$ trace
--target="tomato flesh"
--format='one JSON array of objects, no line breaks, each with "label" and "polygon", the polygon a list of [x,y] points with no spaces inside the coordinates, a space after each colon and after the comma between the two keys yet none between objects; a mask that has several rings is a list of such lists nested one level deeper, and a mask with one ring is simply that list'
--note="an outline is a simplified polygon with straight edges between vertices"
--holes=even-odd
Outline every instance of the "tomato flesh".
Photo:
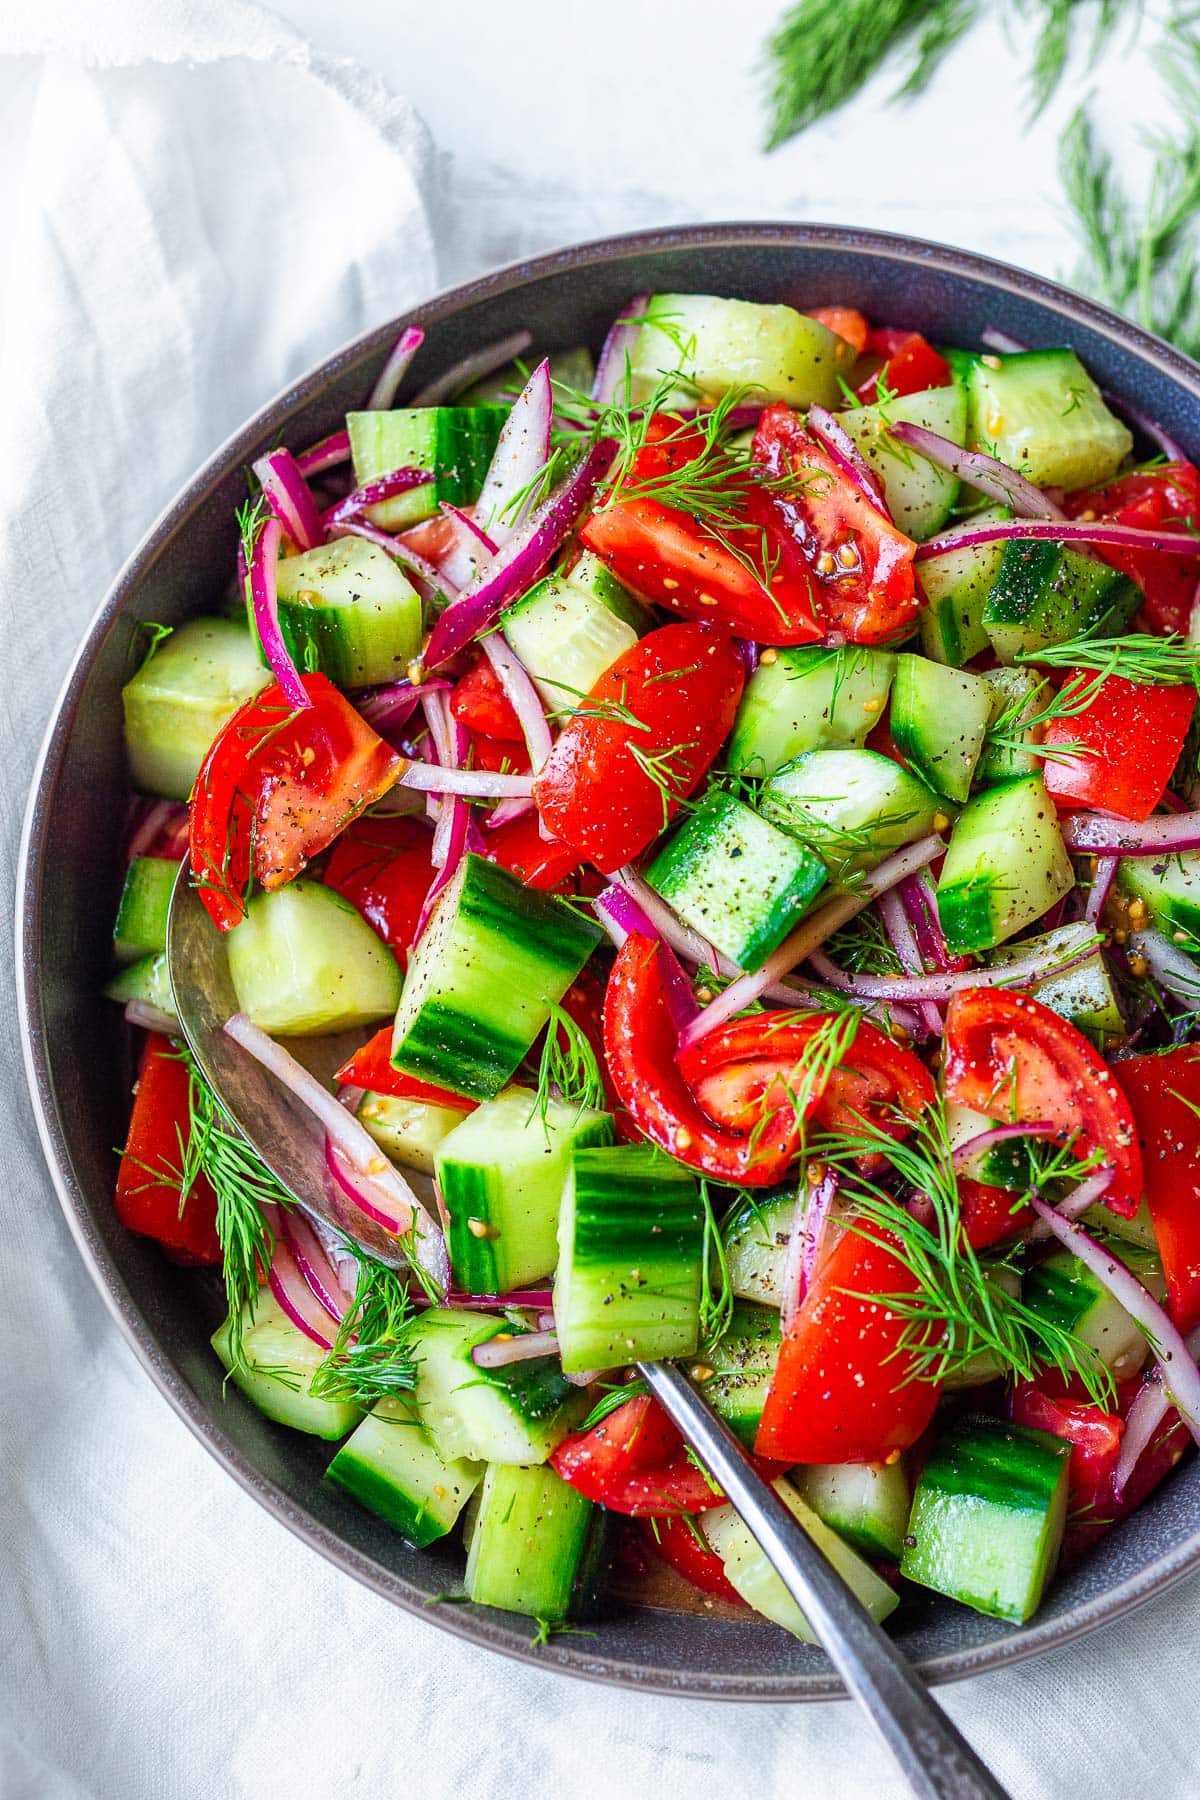
[{"label": "tomato flesh", "polygon": [[[1051,721],[1044,731],[1044,744],[1055,747],[1055,755],[1046,758],[1044,773],[1046,789],[1059,807],[1086,807],[1135,822],[1147,819],[1161,800],[1181,754],[1195,708],[1196,694],[1194,687],[1139,685],[1116,675],[1108,675],[1082,710]],[[1069,678],[1061,693],[1066,700],[1089,691],[1095,676],[1080,671]]]},{"label": "tomato flesh", "polygon": [[[1100,518],[1150,531],[1168,528],[1193,528],[1200,517],[1200,472],[1190,462],[1172,462],[1150,470],[1124,475],[1100,488],[1067,494],[1063,507],[1070,518]],[[1131,577],[1144,592],[1142,618],[1149,629],[1165,633],[1186,632],[1196,591],[1196,560],[1158,550],[1096,545],[1089,552]]]},{"label": "tomato flesh", "polygon": [[[558,1475],[590,1499],[616,1512],[632,1516],[668,1516],[707,1511],[725,1504],[725,1497],[691,1456],[679,1431],[653,1396],[641,1394],[625,1402],[589,1430],[572,1434],[557,1447],[550,1460]],[[760,1471],[770,1478],[778,1471],[761,1464]]]},{"label": "tomato flesh", "polygon": [[1195,1109],[1200,1108],[1200,1046],[1182,1046],[1159,1055],[1131,1057],[1114,1066],[1114,1074],[1130,1105],[1141,1141],[1146,1198],[1167,1282],[1169,1309],[1178,1327],[1187,1334],[1200,1322],[1200,1117]]},{"label": "tomato flesh", "polygon": [[450,708],[454,717],[469,730],[509,742],[524,744],[524,733],[516,713],[493,667],[484,655],[480,655],[472,667],[456,684],[450,696]]},{"label": "tomato flesh", "polygon": [[396,953],[402,968],[406,967],[422,907],[433,878],[432,833],[420,819],[402,817],[366,817],[353,822],[337,841],[325,870],[324,880],[356,908]]},{"label": "tomato flesh", "polygon": [[466,1112],[475,1110],[478,1102],[447,1089],[406,1074],[395,1068],[391,1061],[392,1026],[387,1024],[337,1070],[334,1079],[339,1084],[360,1088],[387,1097],[450,1107]]},{"label": "tomato flesh", "polygon": [[698,1590],[743,1608],[745,1604],[726,1576],[721,1558],[698,1539],[703,1530],[688,1517],[661,1518],[645,1522],[641,1528],[644,1540],[649,1549]]},{"label": "tomato flesh", "polygon": [[864,348],[866,355],[881,358],[881,366],[858,387],[857,396],[863,404],[874,404],[884,388],[895,395],[906,395],[950,385],[953,379],[949,364],[920,333],[899,328],[880,328],[870,331]]},{"label": "tomato flesh", "polygon": [[558,839],[547,839],[542,836],[537,812],[531,811],[498,827],[486,829],[484,833],[485,848],[489,858],[511,871],[528,887],[541,891],[552,891],[561,887],[578,868],[580,860],[576,851]]},{"label": "tomato flesh", "polygon": [[849,343],[861,355],[867,348],[871,333],[867,318],[859,309],[841,306],[831,306],[809,310],[807,315],[822,324]]},{"label": "tomato flesh", "polygon": [[186,1061],[167,1036],[151,1034],[143,1055],[129,1130],[117,1178],[116,1209],[121,1222],[133,1232],[152,1237],[181,1260],[202,1264],[219,1264],[223,1256],[216,1230],[217,1197],[206,1177],[198,1176],[181,1208],[182,1157],[188,1141],[189,1115],[189,1075]]}]

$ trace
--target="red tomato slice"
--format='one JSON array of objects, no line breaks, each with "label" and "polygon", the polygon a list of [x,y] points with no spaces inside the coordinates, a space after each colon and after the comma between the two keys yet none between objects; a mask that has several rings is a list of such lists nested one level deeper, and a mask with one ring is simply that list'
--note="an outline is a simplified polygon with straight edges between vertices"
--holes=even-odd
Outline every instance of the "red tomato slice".
[{"label": "red tomato slice", "polygon": [[581,528],[580,541],[603,559],[632,593],[689,618],[708,622],[754,640],[786,645],[819,641],[824,633],[813,612],[813,582],[804,560],[774,542],[773,515],[763,511],[751,482],[744,482],[740,497],[732,488],[721,496],[724,503],[744,518],[744,524],[709,526],[683,510],[661,503],[649,490],[638,496],[636,488],[671,474],[696,457],[705,440],[699,430],[659,414],[652,423],[649,442],[635,457],[629,476],[630,497],[597,507]]},{"label": "red tomato slice", "polygon": [[741,1607],[745,1605],[725,1574],[721,1558],[701,1541],[702,1529],[695,1520],[683,1516],[654,1519],[653,1523],[646,1521],[641,1528],[645,1543],[652,1551],[698,1590]]},{"label": "red tomato slice", "polygon": [[857,397],[866,405],[878,400],[881,386],[895,394],[904,395],[950,385],[953,379],[949,364],[920,333],[899,328],[880,328],[870,332],[865,348],[866,354],[881,357],[881,367],[857,388]]},{"label": "red tomato slice", "polygon": [[470,738],[470,763],[473,768],[499,773],[528,773],[530,766],[525,746],[508,739],[494,738],[480,732],[472,732]]},{"label": "red tomato slice", "polygon": [[1022,1230],[1033,1221],[1032,1209],[1012,1190],[984,1184],[967,1177],[959,1176],[958,1185],[962,1231],[967,1242],[977,1251],[993,1246]]},{"label": "red tomato slice", "polygon": [[491,664],[484,655],[480,655],[471,668],[455,685],[450,698],[450,708],[455,718],[470,731],[524,746],[524,734],[519,720]]},{"label": "red tomato slice", "polygon": [[1132,1111],[1111,1070],[1079,1030],[1029,996],[973,987],[953,995],[946,1014],[942,1079],[945,1099],[1003,1122],[1048,1122],[1060,1128],[1064,1138],[1073,1137],[1075,1153],[1082,1158],[1098,1149],[1114,1172],[1104,1203],[1121,1217],[1133,1216],[1142,1194],[1142,1161]]},{"label": "red tomato slice", "polygon": [[530,812],[501,826],[483,832],[488,857],[518,876],[525,886],[541,891],[552,891],[561,887],[579,866],[580,859],[576,851],[559,840],[542,838],[538,814]]},{"label": "red tomato slice", "polygon": [[[1113,675],[1104,678],[1094,696],[1080,712],[1050,721],[1044,731],[1044,744],[1056,747],[1056,754],[1046,759],[1044,774],[1046,789],[1059,807],[1090,807],[1110,815],[1137,821],[1148,818],[1162,798],[1181,753],[1196,705],[1196,690],[1189,686],[1148,686]],[[1062,689],[1064,699],[1087,692],[1095,678],[1085,671],[1072,674]],[[1081,745],[1079,754],[1070,753],[1066,746]]]},{"label": "red tomato slice", "polygon": [[1043,1379],[1018,1383],[1012,1395],[1010,1409],[1013,1422],[1049,1433],[1071,1444],[1068,1511],[1073,1525],[1085,1527],[1103,1522],[1112,1497],[1112,1489],[1124,1428],[1124,1420],[1088,1402],[1054,1393],[1051,1382]]},{"label": "red tomato slice", "polygon": [[1170,1313],[1182,1331],[1189,1332],[1200,1322],[1200,1111],[1200,1047],[1184,1046],[1163,1053],[1125,1059],[1112,1070],[1129,1102],[1141,1141],[1146,1198],[1167,1281]]},{"label": "red tomato slice", "polygon": [[338,1084],[357,1087],[388,1097],[451,1107],[466,1112],[474,1111],[478,1102],[444,1088],[405,1074],[395,1068],[391,1061],[392,1025],[386,1025],[336,1071],[334,1079]]},{"label": "red tomato slice", "polygon": [[810,310],[806,315],[821,323],[849,343],[860,356],[867,348],[871,333],[867,319],[861,311],[850,307],[831,306]]},{"label": "red tomato slice", "polygon": [[[1150,530],[1172,525],[1193,527],[1200,518],[1200,472],[1188,462],[1176,462],[1117,478],[1104,487],[1067,494],[1063,507],[1070,518],[1101,518]],[[1187,631],[1196,588],[1195,560],[1155,550],[1097,546],[1090,553],[1132,577],[1146,596],[1142,616],[1148,628],[1166,633]]]},{"label": "red tomato slice", "polygon": [[[707,1511],[724,1504],[724,1496],[692,1458],[682,1436],[655,1399],[647,1394],[627,1401],[590,1430],[572,1434],[559,1445],[549,1460],[559,1476],[591,1499],[618,1513],[635,1516],[666,1516]],[[761,1466],[761,1471],[770,1479],[779,1471]]]},{"label": "red tomato slice", "polygon": [[654,630],[627,651],[595,683],[586,706],[568,721],[534,784],[534,799],[552,834],[606,873],[622,867],[648,846],[699,783],[731,728],[744,683],[744,664],[732,640],[696,624],[677,624]]},{"label": "red tomato slice", "polygon": [[914,1444],[930,1422],[940,1391],[937,1383],[916,1377],[913,1353],[904,1346],[909,1323],[887,1305],[888,1298],[918,1294],[921,1284],[883,1239],[848,1228],[818,1268],[781,1351],[756,1440],[757,1453],[792,1464],[882,1461]]},{"label": "red tomato slice", "polygon": [[781,402],[765,408],[755,434],[752,457],[773,482],[790,475],[795,481],[786,491],[762,491],[762,498],[810,566],[818,592],[817,609],[828,625],[856,643],[881,643],[908,635],[916,625],[918,601],[914,571],[915,544],[884,518],[807,431],[799,417]]},{"label": "red tomato slice", "polygon": [[183,1260],[204,1264],[219,1264],[223,1256],[215,1227],[217,1204],[215,1193],[205,1176],[198,1177],[181,1208],[182,1157],[188,1141],[189,1079],[187,1063],[166,1036],[150,1035],[142,1061],[126,1145],[117,1178],[116,1210],[123,1224],[134,1232],[152,1237]]},{"label": "red tomato slice", "polygon": [[432,833],[420,819],[403,817],[366,817],[351,823],[334,847],[323,880],[354,905],[397,955],[403,968],[407,967],[408,951],[414,939],[419,915],[434,874],[431,857]]},{"label": "red tomato slice", "polygon": [[390,789],[403,766],[403,759],[386,745],[322,674],[306,674],[300,677],[313,705],[300,711],[290,707],[275,683],[241,708],[218,734],[197,776],[191,803],[190,843],[191,865],[203,903],[220,930],[230,930],[245,915],[245,898],[251,877],[267,891],[286,885],[358,815]]}]

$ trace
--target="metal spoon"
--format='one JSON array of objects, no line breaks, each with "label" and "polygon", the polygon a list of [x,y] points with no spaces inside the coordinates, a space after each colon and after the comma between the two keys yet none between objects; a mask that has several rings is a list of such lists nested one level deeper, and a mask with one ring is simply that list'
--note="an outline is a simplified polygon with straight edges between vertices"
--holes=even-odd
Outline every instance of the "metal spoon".
[{"label": "metal spoon", "polygon": [[[1010,1800],[930,1694],[923,1682],[794,1518],[772,1487],[761,1479],[743,1447],[674,1364],[638,1365],[650,1388],[723,1489],[804,1614],[851,1693],[871,1718],[919,1800]],[[324,1131],[294,1097],[222,1030],[225,1022],[238,1008],[223,937],[214,929],[184,869],[176,885],[168,924],[168,962],[177,1015],[193,1056],[243,1134],[300,1205],[354,1240],[370,1255],[395,1267],[403,1263],[393,1237],[364,1217],[349,1229],[326,1182]],[[326,1079],[357,1045],[355,1041],[315,1040],[305,1047],[308,1067]]]}]

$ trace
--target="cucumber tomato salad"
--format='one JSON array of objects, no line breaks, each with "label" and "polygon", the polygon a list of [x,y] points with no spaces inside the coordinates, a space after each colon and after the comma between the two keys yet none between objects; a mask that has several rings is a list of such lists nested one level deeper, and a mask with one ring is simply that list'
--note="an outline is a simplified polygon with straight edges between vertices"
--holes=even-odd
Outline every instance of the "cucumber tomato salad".
[{"label": "cucumber tomato salad", "polygon": [[[463,1534],[466,1598],[535,1618],[539,1637],[601,1604],[609,1574],[664,1561],[711,1606],[751,1607],[803,1638],[809,1631],[732,1507],[638,1378],[639,1361],[677,1358],[879,1619],[918,1585],[1014,1623],[1034,1614],[1053,1575],[1142,1503],[1200,1432],[1200,788],[1197,713],[1200,474],[1156,425],[1102,392],[1072,349],[944,345],[855,311],[659,293],[632,298],[602,347],[533,359],[523,333],[417,388],[421,331],[405,331],[365,405],[323,442],[260,457],[211,615],[154,630],[123,696],[134,801],[110,992],[145,1037],[116,1206],[177,1261],[221,1268],[229,1310],[212,1343],[231,1380],[272,1421],[334,1444],[325,1475],[418,1547]],[[224,1113],[182,1044],[163,956],[169,895],[182,860],[227,948],[239,1008],[226,1030],[323,1122],[334,1232],[298,1209]],[[343,1038],[332,1084],[306,1071],[300,1042]],[[355,1249],[365,1219],[396,1238],[395,1267]]]}]

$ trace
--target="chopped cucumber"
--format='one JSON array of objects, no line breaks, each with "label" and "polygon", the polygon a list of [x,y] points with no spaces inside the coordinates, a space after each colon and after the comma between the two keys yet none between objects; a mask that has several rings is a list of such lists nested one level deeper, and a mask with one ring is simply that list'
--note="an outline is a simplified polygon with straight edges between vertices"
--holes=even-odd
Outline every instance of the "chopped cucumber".
[{"label": "chopped cucumber", "polygon": [[898,657],[890,714],[892,737],[904,758],[934,791],[962,804],[967,800],[992,710],[993,694],[982,677],[907,653]]},{"label": "chopped cucumber", "polygon": [[907,1578],[990,1615],[1021,1624],[1036,1611],[1058,1558],[1066,1515],[1071,1444],[1041,1432],[989,1419],[965,1423],[940,1437],[917,1482],[900,1571]]},{"label": "chopped cucumber", "polygon": [[[1028,1187],[1034,1172],[1030,1138],[1015,1137],[983,1147],[962,1164],[960,1172],[972,1179],[987,1185],[1017,1190]],[[947,1101],[945,1108],[948,1144],[953,1153],[996,1127],[997,1120]]]},{"label": "chopped cucumber", "polygon": [[461,1458],[520,1466],[543,1462],[588,1409],[587,1394],[566,1381],[556,1359],[550,1356],[516,1362],[496,1368],[482,1368],[471,1359],[473,1348],[515,1328],[509,1320],[463,1310],[435,1306],[419,1316],[407,1330],[407,1345],[418,1367],[414,1403],[439,1455],[449,1463]]},{"label": "chopped cucumber", "polygon": [[[1003,541],[948,549],[919,563],[919,583],[925,597],[918,620],[924,655],[949,666],[960,667],[990,646],[982,621],[983,607],[999,569],[1004,549]],[[946,536],[967,533],[984,521],[1010,518],[1009,510],[998,506],[974,516]]]},{"label": "chopped cucumber", "polygon": [[436,515],[442,502],[468,506],[478,498],[509,409],[503,406],[438,406],[425,408],[352,412],[346,415],[356,485],[361,486],[404,467],[431,472],[433,479],[368,508],[365,516],[380,527],[394,532]]},{"label": "chopped cucumber", "polygon": [[765,782],[758,804],[763,815],[820,854],[834,879],[849,872],[873,867],[895,849],[930,833],[940,809],[938,797],[917,777],[889,758],[867,749],[821,750],[800,756]]},{"label": "chopped cucumber", "polygon": [[575,1147],[563,1191],[559,1225],[559,1257],[554,1289],[554,1310],[563,1370],[571,1374],[607,1368],[632,1361],[691,1355],[698,1349],[704,1246],[704,1211],[694,1175],[652,1146]]},{"label": "chopped cucumber", "polygon": [[855,646],[834,649],[807,646],[781,648],[762,658],[747,682],[728,747],[727,762],[731,772],[767,777],[803,752],[827,748],[860,746],[883,712],[894,675],[896,659],[890,652]]},{"label": "chopped cucumber", "polygon": [[1090,1208],[1082,1216],[1082,1222],[1089,1231],[1101,1230],[1159,1257],[1160,1253],[1147,1199],[1143,1197],[1135,1214],[1129,1218],[1122,1218],[1108,1209],[1101,1202]]},{"label": "chopped cucumber", "polygon": [[465,857],[411,955],[394,1029],[391,1060],[405,1072],[475,1098],[491,1098],[504,1087],[550,1017],[550,1005],[559,1001],[580,971],[602,934],[557,897],[530,890],[507,871],[473,854]]},{"label": "chopped cucumber", "polygon": [[[539,583],[503,613],[502,624],[508,642],[533,679],[546,706],[553,712],[568,712],[589,693],[601,675],[638,640],[637,628],[595,592],[566,576],[552,575]],[[605,569],[605,577],[619,593],[625,593]]]},{"label": "chopped cucumber", "polygon": [[1065,640],[1096,635],[1120,635],[1142,603],[1141,591],[1132,580],[1105,564],[1047,540],[1011,540],[1006,542],[996,577],[984,603],[981,621],[998,657],[1005,663]]},{"label": "chopped cucumber", "polygon": [[547,1466],[517,1467],[492,1464],[484,1475],[479,1506],[470,1531],[465,1586],[470,1600],[554,1623],[569,1616],[588,1557],[589,1542],[596,1524],[594,1504]]},{"label": "chopped cucumber", "polygon": [[114,929],[114,953],[119,963],[126,964],[165,950],[168,915],[179,864],[165,858],[143,856],[133,858],[128,867]]},{"label": "chopped cucumber", "polygon": [[608,611],[628,625],[640,636],[651,627],[653,620],[644,603],[627,590],[598,555],[590,551],[582,551],[562,576],[573,588],[602,603]]},{"label": "chopped cucumber", "polygon": [[449,1222],[448,1243],[455,1283],[470,1293],[502,1293],[553,1274],[557,1260],[557,1232],[560,1197],[574,1147],[613,1142],[611,1116],[548,1098],[543,1105],[528,1088],[513,1087],[477,1107],[441,1142],[436,1155],[437,1179]]},{"label": "chopped cucumber", "polygon": [[644,871],[644,878],[681,917],[741,969],[756,970],[809,908],[827,879],[824,864],[815,853],[726,792],[715,788],[697,810],[689,815]]},{"label": "chopped cucumber", "polygon": [[770,1383],[778,1358],[781,1337],[779,1312],[771,1306],[757,1306],[739,1302],[733,1308],[729,1330],[707,1354],[707,1364],[714,1372],[699,1383],[705,1399],[747,1447],[753,1447]]},{"label": "chopped cucumber", "polygon": [[299,668],[318,669],[340,688],[356,688],[387,683],[402,677],[421,647],[422,600],[393,558],[378,546],[356,537],[347,537],[280,561],[277,568],[280,631]]},{"label": "chopped cucumber", "polygon": [[[839,404],[839,377],[847,374],[856,357],[852,347],[816,320],[783,305],[687,294],[653,295],[631,352],[631,402],[644,402],[657,394],[660,402],[673,394],[679,401],[694,403],[697,393],[716,398],[735,388],[750,388],[755,402],[784,401],[794,407]],[[664,391],[664,378],[675,374],[682,378]]]},{"label": "chopped cucumber", "polygon": [[121,969],[104,988],[105,997],[123,1004],[135,999],[152,1006],[169,1017],[175,1018],[175,1005],[166,952],[160,952],[145,956]]},{"label": "chopped cucumber", "polygon": [[356,909],[332,889],[317,881],[297,880],[274,892],[256,894],[249,900],[245,918],[227,934],[229,967],[240,1009],[264,1031],[278,1035],[323,1035],[376,1021],[393,1011],[400,998],[400,972],[395,956]]},{"label": "chopped cucumber", "polygon": [[325,1475],[370,1510],[378,1514],[417,1547],[425,1547],[450,1531],[483,1477],[483,1464],[460,1458],[447,1463],[438,1453],[409,1401],[399,1396],[381,1399],[336,1454]]},{"label": "chopped cucumber", "polygon": [[311,1381],[328,1353],[291,1322],[270,1292],[259,1290],[252,1313],[245,1315],[242,1332],[242,1361],[235,1361],[232,1317],[227,1318],[211,1339],[213,1348],[232,1381],[265,1416],[284,1426],[329,1440],[342,1437],[362,1420],[362,1409],[352,1403],[321,1398],[311,1394]]},{"label": "chopped cucumber", "polygon": [[837,419],[880,480],[890,514],[899,530],[917,542],[932,536],[946,522],[959,496],[959,478],[890,437],[889,426],[907,422],[929,429],[960,446],[966,444],[967,400],[963,388],[957,384],[894,397],[883,403],[842,411]]},{"label": "chopped cucumber", "polygon": [[[809,1644],[818,1640],[746,1525],[730,1505],[705,1512],[702,1530],[711,1547],[721,1557],[727,1578],[741,1597],[753,1608]],[[808,1535],[878,1623],[887,1618],[899,1603],[898,1595],[857,1552],[821,1519],[788,1479],[781,1478],[772,1485]]]},{"label": "chopped cucumber", "polygon": [[1095,382],[1071,349],[1049,349],[1000,355],[986,354],[971,358],[966,379],[969,399],[971,441],[1040,486],[1073,489],[1102,484],[1110,479],[1133,446],[1132,432],[1108,409]]},{"label": "chopped cucumber", "polygon": [[866,1556],[896,1559],[900,1556],[909,1516],[911,1497],[909,1480],[899,1457],[893,1462],[810,1466],[797,1471],[793,1479],[802,1498],[839,1537]]},{"label": "chopped cucumber", "polygon": [[[1047,1323],[1060,1326],[1082,1344],[1093,1349],[1118,1381],[1136,1373],[1144,1364],[1150,1347],[1143,1331],[1088,1266],[1065,1249],[1057,1251],[1027,1271],[1022,1295],[1028,1309]],[[1128,1240],[1113,1248],[1114,1262],[1124,1263],[1159,1302],[1166,1296],[1165,1278],[1157,1255]]]},{"label": "chopped cucumber", "polygon": [[1074,885],[1074,875],[1057,822],[1057,816],[1040,774],[1033,774],[985,791],[969,802],[954,827],[937,888],[938,909],[948,948],[952,955],[972,954],[992,948],[1038,919]]},{"label": "chopped cucumber", "polygon": [[[1142,901],[1152,923],[1189,955],[1195,955],[1200,946],[1200,852],[1179,852],[1161,857],[1126,857],[1119,860],[1116,881],[1117,889],[1129,900]],[[1200,1004],[1200,972],[1197,968],[1197,1004]]]},{"label": "chopped cucumber", "polygon": [[[1094,953],[1061,974],[1052,974],[1029,985],[1029,990],[1038,1001],[1088,1033],[1103,1038],[1125,1034],[1125,1021],[1100,947]],[[1003,965],[1051,950],[1058,960],[1065,961],[1097,936],[1093,928],[1083,922],[1059,926],[1052,931],[999,948],[987,958],[992,965]]]},{"label": "chopped cucumber", "polygon": [[186,802],[201,765],[215,737],[235,712],[272,680],[259,657],[257,643],[244,620],[199,617],[175,628],[148,658],[122,691],[125,737],[133,783],[139,790]]},{"label": "chopped cucumber", "polygon": [[742,1299],[764,1303],[777,1309],[781,1308],[783,1300],[782,1278],[796,1202],[795,1191],[747,1198],[726,1223],[724,1231],[730,1281],[733,1293]]},{"label": "chopped cucumber", "polygon": [[1033,749],[1025,749],[1020,745],[1036,743],[1036,736],[1029,723],[1039,712],[1039,705],[1047,696],[1043,681],[1026,667],[1001,667],[983,672],[982,677],[992,694],[992,705],[984,747],[975,771],[975,781],[985,786],[1037,771],[1041,765]]},{"label": "chopped cucumber", "polygon": [[359,1103],[356,1116],[388,1156],[398,1164],[430,1174],[434,1173],[436,1153],[441,1144],[468,1115],[468,1110],[421,1101],[403,1099],[367,1092]]}]

